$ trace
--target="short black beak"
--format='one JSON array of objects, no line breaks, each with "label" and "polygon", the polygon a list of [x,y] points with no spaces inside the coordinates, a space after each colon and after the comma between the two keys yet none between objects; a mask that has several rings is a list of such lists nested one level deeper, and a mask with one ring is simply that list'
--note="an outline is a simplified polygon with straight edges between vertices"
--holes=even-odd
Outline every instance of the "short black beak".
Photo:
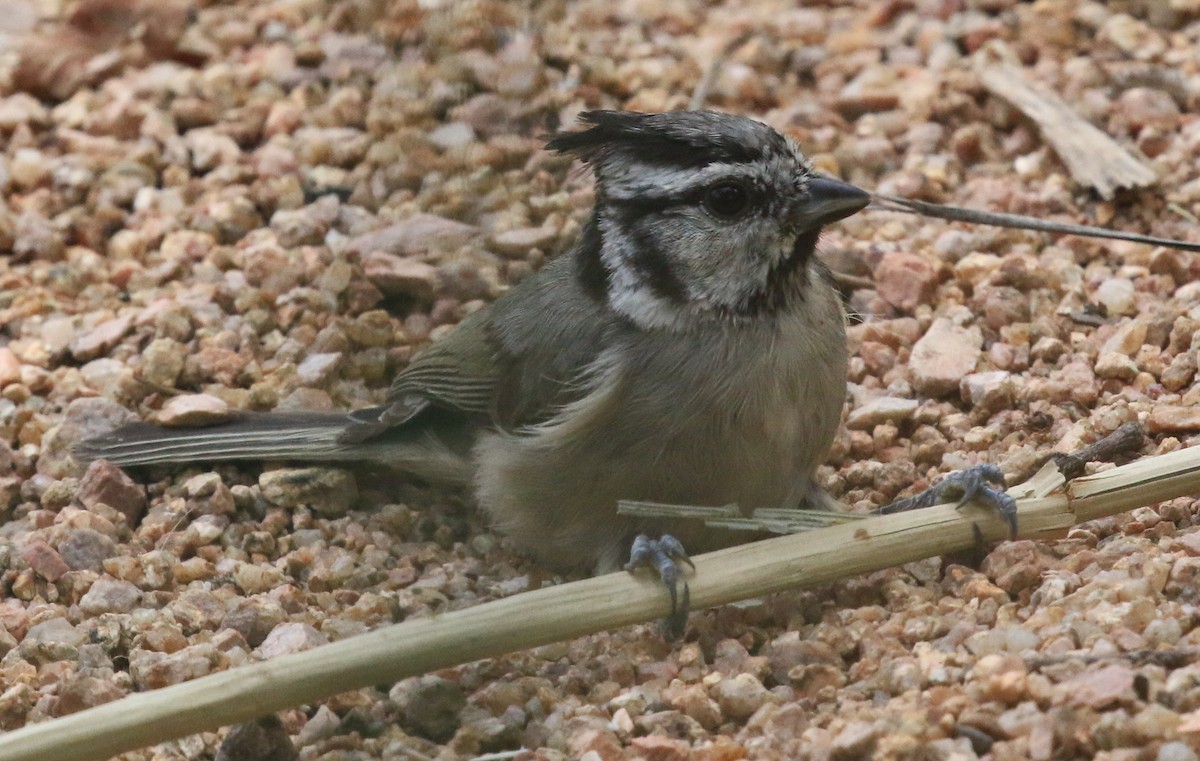
[{"label": "short black beak", "polygon": [[814,175],[807,180],[807,200],[795,210],[795,220],[801,229],[813,229],[847,217],[863,209],[871,200],[870,194],[850,184],[822,175]]}]

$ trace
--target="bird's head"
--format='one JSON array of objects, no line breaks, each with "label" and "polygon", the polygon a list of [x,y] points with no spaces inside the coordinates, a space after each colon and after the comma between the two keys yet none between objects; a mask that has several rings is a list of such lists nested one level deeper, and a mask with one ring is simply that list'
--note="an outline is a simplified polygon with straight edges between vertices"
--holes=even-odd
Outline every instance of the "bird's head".
[{"label": "bird's head", "polygon": [[747,118],[709,111],[685,111],[650,114],[593,110],[580,116],[587,129],[560,133],[551,139],[548,148],[579,157],[593,168],[597,180],[596,204],[580,255],[596,260],[583,270],[614,309],[644,328],[681,329],[709,319],[753,318],[786,307],[791,299],[802,298],[820,227],[863,209],[870,197],[856,187],[815,173],[793,140],[761,123]]}]

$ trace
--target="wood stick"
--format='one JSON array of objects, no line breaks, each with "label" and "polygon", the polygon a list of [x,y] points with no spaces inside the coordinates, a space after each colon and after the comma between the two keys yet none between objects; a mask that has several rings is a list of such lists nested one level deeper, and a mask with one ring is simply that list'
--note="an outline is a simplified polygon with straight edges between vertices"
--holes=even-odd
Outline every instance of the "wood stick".
[{"label": "wood stick", "polygon": [[[613,628],[664,617],[669,611],[668,597],[659,582],[649,577],[618,573],[529,592],[462,610],[398,624],[325,646],[122,699],[69,716],[0,735],[0,761],[99,761],[121,752],[252,719],[290,706],[317,701],[330,695]],[[692,607],[699,609],[805,586],[821,584],[977,546],[978,540],[997,541],[1008,537],[1008,526],[988,510],[970,505],[961,510],[944,505],[916,511],[869,518],[848,524],[746,544],[696,557],[696,574],[689,579]],[[1059,536],[1072,525],[1172,498],[1200,493],[1200,446],[1153,457],[1068,483],[1065,492],[1019,500],[1019,536],[1033,539]],[[1040,494],[1057,483],[1051,462],[1035,479],[1042,487],[1014,487],[1013,494]]]},{"label": "wood stick", "polygon": [[1125,150],[1110,137],[1082,117],[1049,88],[1028,79],[1011,51],[999,41],[991,41],[974,56],[975,69],[985,87],[994,94],[1004,99],[1034,121],[1077,181],[1096,190],[1103,199],[1111,200],[1117,188],[1135,188],[1154,184],[1158,180],[1155,171]]}]

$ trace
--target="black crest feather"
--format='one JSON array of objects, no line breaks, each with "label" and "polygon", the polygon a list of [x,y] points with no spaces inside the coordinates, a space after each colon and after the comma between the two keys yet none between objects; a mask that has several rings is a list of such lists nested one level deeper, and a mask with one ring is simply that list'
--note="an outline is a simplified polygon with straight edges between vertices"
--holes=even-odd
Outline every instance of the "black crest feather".
[{"label": "black crest feather", "polygon": [[739,163],[753,161],[772,151],[787,151],[787,144],[780,135],[765,125],[743,118],[711,111],[678,111],[655,114],[600,110],[581,113],[579,120],[590,127],[584,130],[558,133],[549,140],[548,148],[557,152],[575,155],[587,163],[601,163],[618,154],[642,162],[680,166],[702,166],[716,162]]}]

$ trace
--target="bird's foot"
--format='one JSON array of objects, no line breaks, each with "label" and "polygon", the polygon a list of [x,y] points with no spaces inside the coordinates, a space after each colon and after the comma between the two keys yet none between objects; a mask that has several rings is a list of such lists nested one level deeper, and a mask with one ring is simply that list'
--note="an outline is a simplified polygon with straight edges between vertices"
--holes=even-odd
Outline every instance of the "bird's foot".
[{"label": "bird's foot", "polygon": [[690,595],[687,583],[683,583],[682,596],[678,591],[680,572],[679,562],[685,563],[694,569],[694,565],[679,541],[672,536],[663,534],[658,540],[643,534],[637,536],[632,544],[629,562],[623,567],[627,571],[632,571],[642,567],[649,567],[655,570],[670,593],[671,601],[671,613],[663,622],[665,632],[671,639],[677,639],[682,636],[690,606]]},{"label": "bird's foot", "polygon": [[937,484],[914,496],[894,502],[879,509],[879,513],[887,514],[928,507],[957,499],[956,507],[961,507],[969,501],[975,501],[991,507],[1009,525],[1011,537],[1015,538],[1017,530],[1016,500],[1004,492],[1004,474],[995,464],[981,464],[949,474]]}]

